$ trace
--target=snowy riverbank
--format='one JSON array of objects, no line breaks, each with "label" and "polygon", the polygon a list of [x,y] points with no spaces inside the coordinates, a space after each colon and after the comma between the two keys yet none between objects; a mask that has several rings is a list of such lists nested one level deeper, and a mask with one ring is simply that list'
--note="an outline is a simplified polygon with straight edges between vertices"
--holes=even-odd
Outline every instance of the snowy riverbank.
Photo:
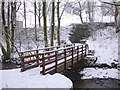
[{"label": "snowy riverbank", "polygon": [[101,29],[96,31],[92,37],[91,35],[87,41],[88,46],[89,44],[89,49],[94,50],[95,50],[95,55],[98,59],[97,62],[98,64],[103,63],[108,63],[106,64],[111,65],[112,62],[117,63],[118,63],[118,35],[115,31],[115,28],[111,27],[106,27],[105,29]]},{"label": "snowy riverbank", "polygon": [[[115,28],[111,27],[107,27],[107,28],[99,30],[96,31],[92,37],[91,35],[87,41],[88,46],[89,44],[89,49],[92,50],[96,51],[95,52],[95,56],[98,58],[96,64],[106,64],[110,66],[111,66],[112,63],[118,64],[118,35],[115,31]],[[81,72],[80,73],[85,75],[81,78],[84,79],[99,78],[112,78],[119,79],[118,75],[119,73],[118,69],[116,68],[117,69],[111,68],[113,69],[105,68],[83,68],[85,69]]]}]

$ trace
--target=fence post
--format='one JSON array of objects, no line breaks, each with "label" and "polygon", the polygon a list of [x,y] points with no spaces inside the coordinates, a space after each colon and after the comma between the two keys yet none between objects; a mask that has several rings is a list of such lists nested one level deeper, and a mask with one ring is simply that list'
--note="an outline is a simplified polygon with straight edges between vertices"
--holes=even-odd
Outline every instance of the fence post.
[{"label": "fence post", "polygon": [[57,71],[57,51],[55,51],[55,74]]},{"label": "fence post", "polygon": [[79,46],[77,46],[77,63],[79,60]]},{"label": "fence post", "polygon": [[[38,56],[37,54],[36,58],[36,59],[40,58]],[[37,53],[38,55],[38,50],[36,50],[36,55]],[[39,61],[37,60],[37,64],[39,65]]]},{"label": "fence post", "polygon": [[64,63],[64,67],[66,70],[66,49],[64,49],[64,55],[65,59]]},{"label": "fence post", "polygon": [[45,64],[44,53],[42,55],[42,64],[43,70],[42,71],[44,76],[45,74]]},{"label": "fence post", "polygon": [[73,65],[73,46],[72,49],[72,60],[71,64]]}]

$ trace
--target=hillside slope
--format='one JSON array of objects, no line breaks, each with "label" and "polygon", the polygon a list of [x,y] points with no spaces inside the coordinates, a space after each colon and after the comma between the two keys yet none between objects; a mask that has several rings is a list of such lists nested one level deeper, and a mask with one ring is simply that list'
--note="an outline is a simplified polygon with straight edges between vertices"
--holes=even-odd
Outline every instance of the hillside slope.
[{"label": "hillside slope", "polygon": [[94,50],[95,50],[95,56],[99,57],[98,58],[97,63],[106,63],[110,65],[111,65],[112,62],[118,62],[118,35],[115,31],[115,28],[111,27],[105,27],[107,28],[97,30],[94,34],[95,35],[90,36],[88,40],[87,39],[87,44],[89,44],[89,49]]}]

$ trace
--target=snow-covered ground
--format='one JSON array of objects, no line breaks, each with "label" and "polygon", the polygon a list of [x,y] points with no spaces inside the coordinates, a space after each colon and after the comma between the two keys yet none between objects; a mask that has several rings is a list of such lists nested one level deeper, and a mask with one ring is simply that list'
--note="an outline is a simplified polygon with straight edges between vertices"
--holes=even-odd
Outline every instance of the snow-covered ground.
[{"label": "snow-covered ground", "polygon": [[[107,28],[99,30],[96,31],[92,37],[91,35],[87,41],[88,46],[89,44],[89,49],[91,50],[95,50],[95,56],[99,58],[98,59],[96,63],[99,64],[105,63],[109,65],[111,65],[112,62],[113,64],[113,62],[118,64],[118,35],[115,31],[115,28],[111,27],[107,27]],[[114,78],[119,79],[118,74],[119,76],[119,72],[118,69],[106,69],[102,68],[104,69],[96,68],[86,68],[81,72],[80,73],[85,75],[81,78],[84,79],[99,78]]]},{"label": "snow-covered ground", "polygon": [[94,68],[86,68],[81,72],[80,73],[80,74],[84,74],[84,76],[80,79],[85,79],[98,78],[111,78],[118,79],[119,78],[118,75],[118,70],[116,69],[104,69],[100,68],[102,69]]},{"label": "snow-covered ground", "polygon": [[53,75],[48,74],[46,75],[42,75],[39,73],[40,69],[39,67],[37,68],[36,68],[29,70],[25,72],[20,72],[20,70],[19,69],[7,70],[0,70],[0,82],[3,82],[1,83],[0,84],[0,88],[71,88],[73,85],[71,80],[64,76],[58,73],[57,73]]},{"label": "snow-covered ground", "polygon": [[111,65],[112,61],[113,62],[117,63],[115,62],[118,61],[118,35],[115,31],[115,28],[111,27],[106,27],[108,28],[98,30],[95,32],[93,36],[90,36],[86,43],[89,45],[89,49],[91,50],[95,50],[95,56],[99,57],[98,58],[97,63],[108,63],[106,64]]}]

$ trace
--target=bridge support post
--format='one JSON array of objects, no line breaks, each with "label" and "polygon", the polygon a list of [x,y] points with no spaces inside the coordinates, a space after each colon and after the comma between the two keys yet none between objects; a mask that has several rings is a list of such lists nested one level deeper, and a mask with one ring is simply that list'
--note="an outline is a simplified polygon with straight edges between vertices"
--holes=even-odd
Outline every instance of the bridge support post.
[{"label": "bridge support post", "polygon": [[55,73],[57,73],[57,54],[58,52],[56,50],[55,55]]},{"label": "bridge support post", "polygon": [[64,59],[65,57],[64,65],[65,70],[66,68],[66,49],[64,49]]}]

